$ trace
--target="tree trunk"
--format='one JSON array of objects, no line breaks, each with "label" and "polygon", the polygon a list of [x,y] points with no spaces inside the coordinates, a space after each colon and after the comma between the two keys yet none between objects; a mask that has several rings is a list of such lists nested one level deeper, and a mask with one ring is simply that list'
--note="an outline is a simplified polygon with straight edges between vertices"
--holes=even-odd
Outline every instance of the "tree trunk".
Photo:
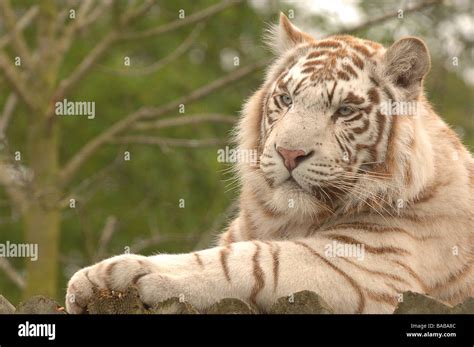
[{"label": "tree trunk", "polygon": [[25,242],[38,245],[38,259],[34,261],[27,260],[27,280],[24,297],[39,294],[56,297],[58,278],[60,228],[61,218],[59,206],[60,192],[57,181],[58,167],[58,131],[56,122],[52,118],[39,115],[30,126],[28,136],[28,154],[30,166],[34,175],[31,192],[27,206],[24,212]]},{"label": "tree trunk", "polygon": [[25,216],[25,223],[26,243],[38,244],[38,258],[35,262],[27,259],[27,277],[26,286],[24,290],[24,299],[35,295],[40,294],[56,298],[56,293],[58,276],[60,219],[60,214],[58,210],[52,210],[46,211],[40,206],[36,204],[30,207]]},{"label": "tree trunk", "polygon": [[38,261],[27,261],[27,267],[26,286],[23,294],[25,298],[32,295],[41,294],[56,298],[58,283],[59,253],[61,213],[59,206],[61,191],[58,180],[59,162],[59,126],[54,114],[54,101],[52,97],[56,85],[59,63],[62,58],[55,49],[54,33],[57,10],[54,0],[39,1],[39,10],[37,32],[37,50],[40,57],[37,65],[33,67],[35,72],[31,77],[31,89],[37,99],[37,110],[30,114],[30,124],[28,128],[27,149],[28,162],[34,176],[27,207],[24,211],[24,226],[25,242],[38,244]]}]

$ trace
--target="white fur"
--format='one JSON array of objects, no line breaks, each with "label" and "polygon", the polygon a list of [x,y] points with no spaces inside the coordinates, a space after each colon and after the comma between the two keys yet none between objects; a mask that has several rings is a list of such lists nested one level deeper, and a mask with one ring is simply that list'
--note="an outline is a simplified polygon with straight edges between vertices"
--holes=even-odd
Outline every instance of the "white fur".
[{"label": "white fur", "polygon": [[[142,301],[151,306],[172,296],[180,296],[200,309],[228,296],[246,300],[255,299],[260,308],[267,309],[277,298],[302,290],[312,290],[320,294],[336,312],[391,313],[395,303],[383,301],[380,295],[394,299],[403,291],[424,292],[428,287],[431,295],[455,304],[474,293],[474,274],[472,268],[474,256],[474,214],[473,159],[469,152],[458,144],[446,125],[432,110],[420,93],[419,99],[423,104],[421,116],[397,119],[397,132],[394,142],[395,163],[390,178],[383,180],[360,181],[357,185],[365,199],[377,194],[386,198],[385,207],[374,205],[370,210],[363,205],[356,211],[350,211],[360,203],[356,197],[347,196],[342,207],[334,214],[322,217],[324,209],[310,192],[304,177],[311,162],[328,163],[340,155],[331,135],[341,126],[326,121],[330,115],[318,102],[321,91],[331,87],[322,85],[305,91],[269,133],[261,148],[269,157],[260,160],[275,162],[274,170],[256,170],[247,163],[239,163],[236,168],[242,185],[240,214],[230,225],[222,240],[223,246],[188,254],[151,256],[123,255],[108,259],[79,271],[69,281],[66,305],[69,313],[82,313],[91,297],[93,285],[114,290],[124,290],[137,275],[144,274],[136,283]],[[277,73],[295,52],[304,54],[308,48],[304,43],[289,44],[286,33],[279,28],[273,31],[276,38],[272,44],[281,55],[269,69],[264,86],[246,102],[235,136],[240,148],[253,150],[261,136],[261,124],[258,120],[262,98],[272,90]],[[379,63],[377,67],[368,66],[360,80],[344,82],[346,90],[362,91],[369,86],[368,74],[393,93],[396,99],[405,97],[406,90],[399,89],[393,76],[401,71],[393,67],[393,57],[411,47],[407,40],[390,52],[392,58],[384,60],[385,50],[381,49],[375,57]],[[357,266],[341,258],[318,257],[332,241],[331,234],[353,238],[376,249],[392,248],[404,250],[401,254],[386,252],[379,254],[367,251]],[[323,143],[315,157],[295,168],[294,176],[300,187],[286,183],[289,174],[275,150],[275,144],[295,149],[313,149],[315,139]],[[383,225],[387,228],[401,228],[406,231],[369,232],[352,227],[331,228],[338,224],[356,222]],[[388,127],[378,150],[382,162],[388,159]],[[443,286],[453,274],[458,274],[467,267],[459,281]],[[274,276],[276,251],[279,256],[278,279]],[[424,203],[422,197],[430,190],[434,195]],[[261,282],[253,275],[260,269],[262,273]],[[289,72],[298,80],[299,68]],[[405,202],[402,208],[395,206],[398,200]],[[270,187],[266,181],[273,178],[274,186]],[[223,261],[228,271],[229,280],[224,270]],[[415,85],[409,85],[410,90],[416,90]],[[351,277],[356,286],[341,271]],[[419,277],[414,277],[407,266]],[[295,205],[289,207],[290,198]]]}]

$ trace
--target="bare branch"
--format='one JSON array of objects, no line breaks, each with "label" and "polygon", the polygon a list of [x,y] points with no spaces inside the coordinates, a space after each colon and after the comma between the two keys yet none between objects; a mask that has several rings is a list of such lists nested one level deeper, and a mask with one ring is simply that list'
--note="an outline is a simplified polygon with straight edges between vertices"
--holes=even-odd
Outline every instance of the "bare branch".
[{"label": "bare branch", "polygon": [[31,190],[31,183],[33,179],[33,172],[27,167],[14,160],[9,148],[8,143],[5,138],[0,139],[0,183],[4,188],[8,196],[14,207],[21,211],[23,211],[32,195]]},{"label": "bare branch", "polygon": [[7,276],[18,288],[23,289],[26,285],[24,277],[16,270],[6,258],[0,257],[0,267]]},{"label": "bare branch", "polygon": [[115,74],[138,77],[141,76],[156,72],[171,62],[175,61],[179,57],[183,54],[192,46],[203,27],[203,23],[199,23],[193,31],[189,35],[175,50],[165,57],[148,66],[123,69],[111,68],[103,66],[106,70],[113,72]]},{"label": "bare branch", "polygon": [[12,210],[11,215],[7,217],[0,218],[0,225],[12,225],[19,222],[20,220],[21,215],[14,210]]},{"label": "bare branch", "polygon": [[11,38],[12,44],[16,52],[30,69],[32,66],[32,58],[31,53],[23,37],[22,33],[18,29],[16,16],[9,0],[0,1],[0,15],[3,19],[7,30]]},{"label": "bare branch", "polygon": [[[13,31],[19,33],[30,24],[37,15],[39,11],[39,9],[37,5],[30,7],[29,9],[23,16],[20,20],[18,20]],[[10,42],[12,38],[10,33],[8,33],[0,39],[0,49],[1,49]]]},{"label": "bare branch", "polygon": [[[74,199],[82,204],[86,204],[103,186],[103,182],[109,177],[111,173],[115,172],[120,164],[123,163],[123,154],[119,153],[114,160],[107,165],[96,172],[92,175],[87,177],[74,187],[69,189],[69,192],[65,198],[60,201],[59,206],[60,208],[64,208],[68,207],[70,203],[70,199]],[[67,213],[64,215],[67,216]]]},{"label": "bare branch", "polygon": [[93,0],[82,0],[81,4],[78,10],[78,15],[77,17],[81,19],[84,18],[92,7],[95,1]]},{"label": "bare branch", "polygon": [[112,0],[102,0],[96,8],[85,18],[83,22],[79,24],[78,29],[79,30],[81,30],[88,27],[98,20],[100,17],[101,19],[113,2]]},{"label": "bare branch", "polygon": [[66,26],[65,21],[69,13],[69,9],[65,9],[57,16],[58,20],[56,21],[55,32],[63,31],[62,36],[61,34],[57,44],[58,50],[58,54],[64,54],[70,47],[77,32],[88,28],[98,17],[103,15],[113,2],[112,0],[103,0],[89,13],[90,10],[95,0],[84,0],[81,4],[77,12],[76,18],[74,19]]},{"label": "bare branch", "polygon": [[0,141],[5,138],[5,133],[15,109],[17,104],[18,99],[16,94],[15,93],[11,93],[8,97],[4,106],[4,107],[0,120]]},{"label": "bare branch", "polygon": [[171,127],[187,125],[194,124],[199,124],[207,122],[223,123],[230,124],[235,124],[238,118],[230,115],[214,114],[197,114],[195,115],[189,115],[163,119],[151,122],[139,122],[135,124],[134,129],[141,130],[161,129]]},{"label": "bare branch", "polygon": [[201,87],[186,95],[161,107],[151,109],[142,116],[143,119],[157,118],[175,110],[180,104],[187,104],[195,101],[240,79],[254,72],[267,65],[269,60],[264,59],[247,66],[240,68],[202,87]]},{"label": "bare branch", "polygon": [[241,68],[225,76],[197,89],[190,93],[176,100],[157,108],[142,108],[120,120],[91,140],[78,152],[74,156],[66,165],[61,172],[59,177],[63,185],[67,185],[81,166],[105,144],[109,142],[117,135],[124,131],[129,129],[134,123],[140,120],[158,117],[162,116],[174,110],[181,104],[193,102],[242,78],[261,68],[269,62],[266,59]]},{"label": "bare branch", "polygon": [[[369,20],[353,27],[352,28],[342,29],[333,34],[338,34],[345,33],[347,34],[356,32],[386,21],[392,19],[396,19],[398,15],[398,10],[397,10],[375,18]],[[409,13],[418,11],[422,9],[441,4],[443,0],[427,0],[415,5],[406,8],[402,8],[404,15]]]},{"label": "bare branch", "polygon": [[[86,22],[86,18],[88,17],[88,13],[94,3],[94,0],[83,0],[77,11],[75,18],[70,18],[71,22],[66,26],[65,22],[69,15],[72,8],[68,8],[69,6],[63,9],[56,17],[57,18],[54,31],[58,33],[66,27],[62,36],[64,41],[70,41],[72,38],[74,33]],[[107,3],[111,1],[103,1],[103,3]]]},{"label": "bare branch", "polygon": [[189,139],[167,138],[158,137],[142,135],[132,135],[128,136],[123,136],[116,139],[112,139],[109,143],[131,144],[156,145],[166,147],[183,147],[194,148],[211,147],[225,143],[226,141],[222,139],[217,138],[205,139]]},{"label": "bare branch", "polygon": [[236,200],[231,203],[224,212],[220,214],[217,218],[214,219],[213,223],[209,229],[205,232],[201,234],[198,241],[194,247],[194,250],[199,250],[209,248],[217,238],[217,236],[221,231],[222,227],[233,217],[238,210],[238,201]]},{"label": "bare branch", "polygon": [[15,70],[8,57],[2,52],[0,52],[0,68],[5,76],[10,85],[28,107],[29,108],[34,111],[36,110],[36,102],[33,94],[30,94],[29,89],[26,82],[21,74]]},{"label": "bare branch", "polygon": [[137,9],[133,9],[133,8],[125,15],[123,20],[122,21],[122,27],[125,25],[132,23],[133,21],[142,16],[153,6],[156,0],[147,0]]},{"label": "bare branch", "polygon": [[4,160],[0,160],[0,183],[4,188],[15,208],[21,211],[25,208],[29,196],[27,187],[28,187],[31,181],[32,177],[32,173],[26,167],[9,164]]},{"label": "bare branch", "polygon": [[[154,4],[154,0],[148,0],[138,9],[128,11],[120,22],[120,26],[107,34],[82,61],[76,68],[69,77],[61,82],[55,94],[55,100],[61,99],[69,93],[72,89],[103,56],[108,50],[111,45],[121,40],[136,39],[130,34],[126,34],[121,30],[146,12]],[[226,0],[221,3],[214,5],[187,17],[187,18],[175,21],[158,28],[159,30],[152,35],[159,35],[182,27],[191,24],[204,20],[230,6],[241,2],[243,0]]]},{"label": "bare branch", "polygon": [[130,245],[130,250],[134,253],[142,253],[146,249],[161,243],[168,242],[181,242],[186,241],[191,242],[195,240],[198,235],[196,234],[187,233],[183,234],[166,235],[158,234],[154,234],[148,238],[144,239],[139,239],[133,242],[131,246]]},{"label": "bare branch", "polygon": [[[81,62],[75,69],[68,78],[65,79],[60,83],[58,88],[54,94],[54,99],[59,100],[68,94],[72,89],[90,70],[99,59],[101,59],[108,50],[112,44],[118,41],[121,35],[121,27],[117,27],[102,38],[99,42]],[[154,0],[148,0],[139,10],[135,11],[130,10],[125,14],[121,24],[122,26],[126,26],[139,16],[153,4]],[[69,28],[68,36],[72,37],[77,27],[75,25]],[[67,48],[70,41],[63,42],[63,50]]]},{"label": "bare branch", "polygon": [[94,65],[107,51],[112,44],[118,40],[119,35],[118,31],[114,30],[105,36],[92,50],[82,61],[76,68],[68,78],[62,81],[59,85],[58,89],[55,93],[54,99],[57,100],[64,98],[71,90],[89,71]]},{"label": "bare branch", "polygon": [[131,40],[147,38],[148,37],[160,35],[180,28],[184,26],[202,21],[230,7],[238,4],[242,2],[242,0],[226,0],[211,6],[205,9],[192,14],[182,19],[178,19],[170,23],[154,28],[139,32],[124,34],[122,38],[126,40]]},{"label": "bare branch", "polygon": [[104,258],[106,255],[108,246],[112,237],[116,230],[117,222],[117,218],[112,215],[107,217],[104,227],[102,231],[97,252],[94,256],[94,260],[97,261]]}]

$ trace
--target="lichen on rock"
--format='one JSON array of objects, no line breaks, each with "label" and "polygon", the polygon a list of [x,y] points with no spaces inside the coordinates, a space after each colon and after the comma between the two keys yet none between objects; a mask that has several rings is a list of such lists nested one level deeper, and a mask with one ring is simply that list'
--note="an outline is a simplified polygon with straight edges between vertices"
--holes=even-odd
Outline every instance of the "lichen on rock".
[{"label": "lichen on rock", "polygon": [[394,314],[448,314],[452,312],[453,307],[447,304],[441,302],[427,295],[426,295],[409,291],[404,293],[403,294],[403,300],[397,307],[394,312]]},{"label": "lichen on rock", "polygon": [[57,302],[50,298],[41,295],[37,295],[32,297],[24,302],[21,302],[16,309],[15,313],[18,314],[64,314],[66,313],[63,307],[58,304]]},{"label": "lichen on rock", "polygon": [[238,299],[232,298],[225,298],[207,308],[203,313],[210,314],[256,314],[257,312],[256,308],[251,308],[248,304]]},{"label": "lichen on rock", "polygon": [[[259,313],[280,314],[329,314],[334,312],[330,306],[316,293],[309,291],[301,291],[288,296],[280,298],[267,310],[263,312],[253,305],[235,298],[225,298],[200,311],[181,298],[170,298],[153,307],[149,307],[143,304],[135,287],[131,287],[123,292],[104,290],[95,288],[87,309],[87,313],[92,314],[217,314],[255,314]],[[410,292],[404,292],[403,300],[394,311],[395,314],[474,314],[474,298],[470,298],[453,307],[427,295]],[[33,297],[19,304],[16,309],[7,299],[0,295],[0,314],[66,314],[65,310],[55,300],[39,295]]]},{"label": "lichen on rock", "polygon": [[457,305],[453,308],[452,313],[457,314],[474,314],[474,298],[470,298],[464,301],[464,302]]},{"label": "lichen on rock", "polygon": [[276,314],[328,314],[333,312],[329,305],[317,294],[313,292],[309,291],[300,291],[287,297],[283,297],[277,300],[277,302],[270,309],[269,313]]},{"label": "lichen on rock", "polygon": [[4,296],[0,295],[0,314],[12,314],[15,312],[15,308]]},{"label": "lichen on rock", "polygon": [[135,287],[130,287],[124,292],[112,291],[94,288],[93,289],[93,296],[87,308],[87,312],[90,314],[138,314],[147,313],[147,311],[139,297],[138,293]]},{"label": "lichen on rock", "polygon": [[176,297],[165,300],[162,302],[148,310],[148,313],[157,314],[195,314],[199,313],[192,305],[184,301],[183,301]]}]

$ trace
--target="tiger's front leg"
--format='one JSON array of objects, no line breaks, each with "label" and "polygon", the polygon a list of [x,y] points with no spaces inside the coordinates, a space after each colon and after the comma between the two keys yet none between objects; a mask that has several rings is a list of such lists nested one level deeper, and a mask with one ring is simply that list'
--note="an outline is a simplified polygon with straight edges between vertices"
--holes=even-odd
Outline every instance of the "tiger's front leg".
[{"label": "tiger's front leg", "polygon": [[[90,299],[93,286],[120,291],[131,285],[137,286],[141,300],[147,305],[151,307],[170,297],[182,297],[198,309],[202,309],[224,298],[237,298],[255,304],[263,310],[267,309],[280,297],[303,290],[311,290],[321,295],[335,311],[340,313],[371,312],[391,312],[396,304],[397,290],[419,290],[402,272],[403,268],[386,269],[391,275],[384,276],[384,286],[367,278],[367,274],[360,270],[357,274],[349,263],[342,259],[326,257],[323,252],[329,240],[312,238],[289,241],[276,241],[272,242],[256,241],[237,242],[225,247],[217,247],[193,253],[176,255],[160,255],[149,257],[134,255],[120,255],[81,270],[74,275],[69,282],[66,302],[69,313],[83,313]],[[367,254],[359,267],[369,269],[376,265],[382,266],[385,260],[380,257]]]},{"label": "tiger's front leg", "polygon": [[200,310],[222,299],[231,297],[256,303],[257,299],[264,298],[261,293],[271,280],[270,276],[273,270],[273,255],[263,248],[267,246],[261,242],[239,242],[226,247],[217,247],[193,253],[172,255],[160,255],[148,257],[131,254],[116,256],[80,270],[69,281],[66,298],[66,305],[69,313],[84,313],[93,292],[93,287],[112,290],[122,291],[131,285],[135,285],[144,304],[152,307],[170,297],[178,297],[183,298]]}]

